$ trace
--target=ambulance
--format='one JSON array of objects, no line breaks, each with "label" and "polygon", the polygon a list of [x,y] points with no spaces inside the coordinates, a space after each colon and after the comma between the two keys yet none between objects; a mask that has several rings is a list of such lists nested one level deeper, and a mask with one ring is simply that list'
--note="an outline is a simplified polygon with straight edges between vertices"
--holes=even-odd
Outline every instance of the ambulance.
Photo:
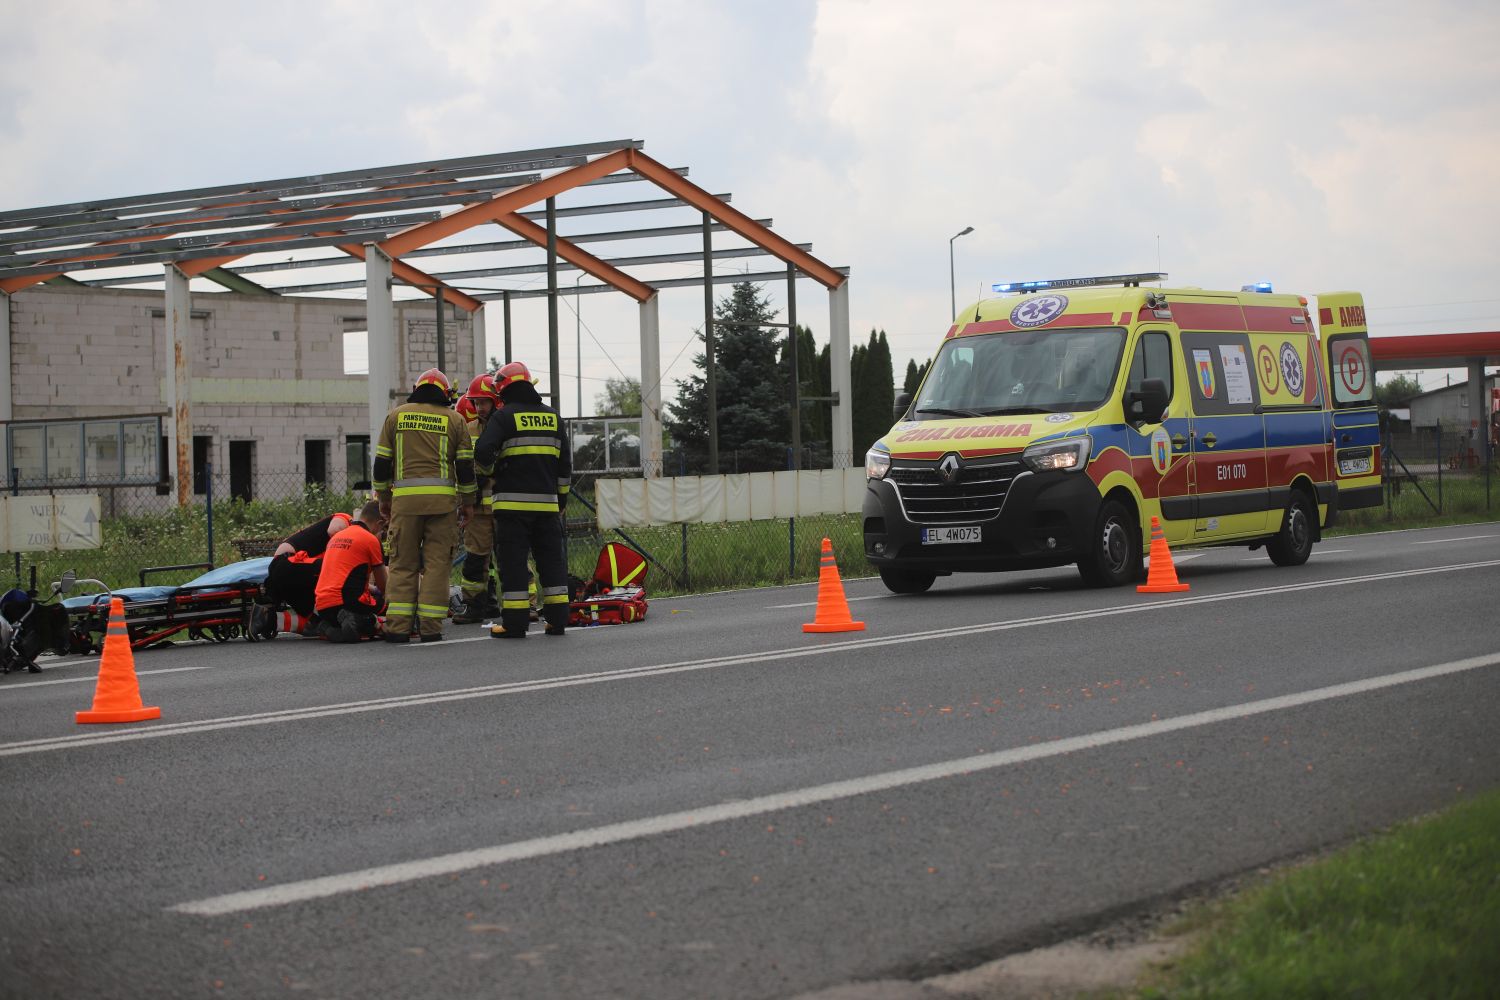
[{"label": "ambulance", "polygon": [[948,331],[916,394],[896,397],[896,424],[866,455],[863,537],[866,557],[894,593],[922,593],[941,575],[1076,565],[1088,585],[1118,586],[1140,579],[1155,517],[1171,547],[1234,545],[1264,550],[1278,567],[1301,565],[1339,512],[1381,504],[1381,440],[1364,306],[1359,292],[1318,295],[1314,312],[1306,298],[1250,284],[1238,292],[1144,286],[1167,276],[1150,272],[996,285],[1002,295],[965,308]]}]

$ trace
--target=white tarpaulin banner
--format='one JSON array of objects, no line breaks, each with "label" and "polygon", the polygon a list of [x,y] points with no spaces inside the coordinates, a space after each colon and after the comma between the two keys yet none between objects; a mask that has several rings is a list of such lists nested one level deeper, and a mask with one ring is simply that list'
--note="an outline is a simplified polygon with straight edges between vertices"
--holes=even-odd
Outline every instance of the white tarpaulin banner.
[{"label": "white tarpaulin banner", "polygon": [[100,514],[100,496],[94,495],[46,495],[5,497],[4,536],[7,542],[6,551],[15,552],[88,549],[100,547],[101,541]]},{"label": "white tarpaulin banner", "polygon": [[756,520],[860,512],[865,490],[865,470],[861,467],[837,470],[786,471],[715,476],[650,479],[601,479],[595,482],[599,524],[602,529],[633,526]]}]

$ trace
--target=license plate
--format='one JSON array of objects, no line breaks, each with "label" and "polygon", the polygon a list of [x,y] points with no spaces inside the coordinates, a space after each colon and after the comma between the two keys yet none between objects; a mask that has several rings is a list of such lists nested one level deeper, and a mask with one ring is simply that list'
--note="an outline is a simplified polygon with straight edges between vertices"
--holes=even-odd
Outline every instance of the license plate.
[{"label": "license plate", "polygon": [[971,543],[981,542],[981,526],[947,526],[922,529],[922,544]]},{"label": "license plate", "polygon": [[1341,476],[1349,476],[1369,473],[1371,468],[1371,457],[1344,459],[1339,460],[1339,471]]}]

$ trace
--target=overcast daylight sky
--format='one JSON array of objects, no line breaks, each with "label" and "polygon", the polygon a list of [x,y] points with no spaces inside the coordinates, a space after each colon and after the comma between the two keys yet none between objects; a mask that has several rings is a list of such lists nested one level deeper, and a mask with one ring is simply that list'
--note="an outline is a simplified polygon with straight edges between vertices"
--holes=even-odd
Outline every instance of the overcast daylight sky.
[{"label": "overcast daylight sky", "polygon": [[[1500,330],[1500,6],[1491,2],[1089,3],[623,0],[396,3],[381,0],[215,5],[149,0],[0,0],[0,209],[609,139],[644,139],[646,152],[733,201],[830,265],[851,267],[852,338],[887,330],[898,369],[930,355],[949,322],[949,238],[968,225],[975,231],[953,243],[959,306],[996,281],[1163,269],[1172,283],[1217,288],[1270,279],[1280,292],[1363,291],[1375,335]],[[638,372],[636,308],[623,294],[582,298],[585,411],[609,375]],[[702,292],[679,288],[662,293],[662,355],[669,382],[691,370],[689,339],[702,318]],[[517,308],[517,355],[546,363],[544,306]],[[800,283],[797,312],[822,343],[827,334],[827,298],[814,282]],[[575,323],[571,303],[562,310],[564,413],[575,412]],[[678,222],[658,214],[600,227],[621,228]],[[690,265],[656,271],[661,277],[702,273]],[[492,353],[499,353],[499,317],[490,319]]]}]

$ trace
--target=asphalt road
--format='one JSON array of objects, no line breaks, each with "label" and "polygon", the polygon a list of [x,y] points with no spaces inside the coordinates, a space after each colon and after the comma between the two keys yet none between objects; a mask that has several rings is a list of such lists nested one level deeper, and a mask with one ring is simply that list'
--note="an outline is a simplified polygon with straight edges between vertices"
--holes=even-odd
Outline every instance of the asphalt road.
[{"label": "asphalt road", "polygon": [[1420,814],[1500,783],[1500,748],[1491,706],[1500,702],[1500,523],[1328,540],[1302,569],[1276,569],[1263,554],[1234,549],[1177,554],[1183,595],[1084,590],[1072,569],[942,579],[928,595],[894,598],[874,579],[845,584],[864,633],[803,635],[816,592],[809,586],[654,600],[646,623],[499,643],[452,624],[444,644],[346,647],[286,638],[267,644],[186,645],[136,654],[142,694],[164,717],[130,726],[75,726],[72,713],[90,705],[98,659],[58,661],[41,674],[0,677],[0,997],[398,996],[403,997],[778,997],[861,980],[934,974],[1058,939],[1123,909]]}]

